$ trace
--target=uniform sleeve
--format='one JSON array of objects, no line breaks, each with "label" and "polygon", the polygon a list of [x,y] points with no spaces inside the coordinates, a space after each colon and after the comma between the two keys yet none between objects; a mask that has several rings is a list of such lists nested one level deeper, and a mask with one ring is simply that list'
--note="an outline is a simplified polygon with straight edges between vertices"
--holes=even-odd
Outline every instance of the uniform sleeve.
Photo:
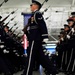
[{"label": "uniform sleeve", "polygon": [[40,31],[43,39],[48,38],[48,33],[47,29],[46,24],[42,15],[40,12],[37,12],[35,15],[35,20],[36,22],[39,26]]}]

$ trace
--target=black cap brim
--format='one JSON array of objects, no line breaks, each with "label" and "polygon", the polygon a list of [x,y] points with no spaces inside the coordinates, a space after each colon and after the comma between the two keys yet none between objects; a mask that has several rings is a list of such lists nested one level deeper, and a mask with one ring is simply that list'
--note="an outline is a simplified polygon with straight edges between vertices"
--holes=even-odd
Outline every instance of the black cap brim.
[{"label": "black cap brim", "polygon": [[71,22],[70,21],[74,22],[74,20],[72,19],[67,19],[67,22]]},{"label": "black cap brim", "polygon": [[5,27],[9,29],[9,27],[5,25],[4,27],[5,29]]},{"label": "black cap brim", "polygon": [[64,27],[66,27],[70,28],[68,24],[67,26],[65,23]]}]

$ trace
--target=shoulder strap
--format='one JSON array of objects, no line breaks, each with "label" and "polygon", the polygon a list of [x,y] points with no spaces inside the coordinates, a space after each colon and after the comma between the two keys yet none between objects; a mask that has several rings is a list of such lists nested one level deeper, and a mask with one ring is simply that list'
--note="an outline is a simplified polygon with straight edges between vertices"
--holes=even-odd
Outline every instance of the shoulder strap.
[{"label": "shoulder strap", "polygon": [[36,20],[36,14],[40,12],[38,11],[36,11],[34,15],[34,20],[36,24],[38,24]]}]

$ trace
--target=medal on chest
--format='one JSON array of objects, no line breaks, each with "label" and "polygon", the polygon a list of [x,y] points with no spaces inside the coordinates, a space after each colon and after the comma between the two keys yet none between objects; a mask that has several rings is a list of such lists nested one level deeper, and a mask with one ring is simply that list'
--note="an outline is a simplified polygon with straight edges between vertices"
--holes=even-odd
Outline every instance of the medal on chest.
[{"label": "medal on chest", "polygon": [[34,21],[34,17],[31,17],[31,23],[35,22]]}]

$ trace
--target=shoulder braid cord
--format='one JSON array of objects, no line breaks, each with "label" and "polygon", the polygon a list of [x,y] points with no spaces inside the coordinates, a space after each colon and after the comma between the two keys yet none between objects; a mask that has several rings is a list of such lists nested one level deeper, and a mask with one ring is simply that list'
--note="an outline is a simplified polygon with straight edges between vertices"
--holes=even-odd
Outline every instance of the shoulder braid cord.
[{"label": "shoulder braid cord", "polygon": [[[36,24],[38,24],[36,20],[36,14],[41,12],[38,11],[36,12],[35,12],[34,16],[34,20]],[[48,35],[47,33],[46,35]]]},{"label": "shoulder braid cord", "polygon": [[36,14],[40,12],[38,11],[36,12],[35,12],[34,16],[34,20],[36,24],[38,24],[36,20]]}]

